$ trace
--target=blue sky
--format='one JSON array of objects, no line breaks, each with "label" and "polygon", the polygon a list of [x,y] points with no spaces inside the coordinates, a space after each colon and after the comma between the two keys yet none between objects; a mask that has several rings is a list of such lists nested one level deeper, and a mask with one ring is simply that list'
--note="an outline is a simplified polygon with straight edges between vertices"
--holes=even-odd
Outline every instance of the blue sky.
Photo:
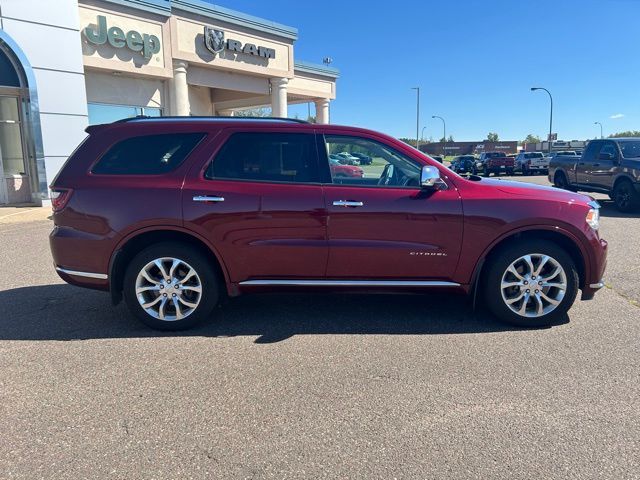
[{"label": "blue sky", "polygon": [[[298,28],[300,34],[293,51],[296,59],[319,63],[329,55],[341,73],[337,88],[337,99],[331,106],[331,123],[363,126],[398,136],[415,137],[415,93],[410,87],[421,86],[421,127],[426,126],[424,136],[438,139],[442,134],[442,122],[430,118],[434,114],[442,116],[447,120],[447,135],[452,134],[456,140],[480,140],[493,130],[504,140],[521,140],[530,132],[543,137],[548,133],[549,101],[545,92],[530,92],[530,86],[545,86],[554,95],[554,131],[564,140],[592,138],[600,134],[595,121],[602,121],[605,135],[622,130],[640,129],[640,0],[529,0],[371,1],[325,0],[315,4],[300,0],[217,0],[220,5]],[[290,107],[290,115],[306,116],[307,106]]]}]

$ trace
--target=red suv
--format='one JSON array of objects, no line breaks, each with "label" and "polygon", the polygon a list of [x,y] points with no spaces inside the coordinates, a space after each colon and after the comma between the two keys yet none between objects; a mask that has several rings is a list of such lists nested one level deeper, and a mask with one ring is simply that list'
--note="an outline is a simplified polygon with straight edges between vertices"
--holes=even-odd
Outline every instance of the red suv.
[{"label": "red suv", "polygon": [[[549,325],[567,312],[581,288],[583,299],[590,299],[603,284],[607,244],[598,234],[599,206],[587,196],[557,189],[476,177],[463,178],[422,153],[389,136],[358,128],[309,124],[287,119],[175,118],[135,118],[87,128],[89,136],[71,156],[51,186],[55,228],[49,237],[56,270],[65,281],[79,286],[109,291],[115,304],[123,298],[132,312],[146,324],[159,329],[183,329],[209,317],[222,295],[289,289],[426,292],[437,289],[467,293],[482,300],[499,319],[521,326]],[[370,156],[372,163],[361,167],[363,175],[341,176],[330,166],[329,155],[344,151]]]}]

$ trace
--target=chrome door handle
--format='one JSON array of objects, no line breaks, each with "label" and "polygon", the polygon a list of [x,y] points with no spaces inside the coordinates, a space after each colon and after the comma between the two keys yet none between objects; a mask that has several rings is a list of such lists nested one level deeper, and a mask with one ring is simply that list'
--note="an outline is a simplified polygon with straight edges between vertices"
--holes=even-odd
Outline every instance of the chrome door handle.
[{"label": "chrome door handle", "polygon": [[337,200],[333,202],[334,207],[335,206],[354,207],[361,207],[365,204],[361,201],[355,201],[341,200]]},{"label": "chrome door handle", "polygon": [[198,202],[210,202],[215,203],[220,202],[224,202],[224,197],[217,196],[197,195],[198,196],[193,196],[193,201]]}]

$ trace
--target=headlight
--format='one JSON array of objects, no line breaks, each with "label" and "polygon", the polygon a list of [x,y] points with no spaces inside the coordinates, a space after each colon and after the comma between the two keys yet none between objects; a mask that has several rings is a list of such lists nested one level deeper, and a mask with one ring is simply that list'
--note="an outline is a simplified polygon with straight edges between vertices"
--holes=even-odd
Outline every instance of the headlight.
[{"label": "headlight", "polygon": [[587,204],[591,207],[587,214],[586,219],[587,224],[594,230],[599,230],[600,209],[600,205],[596,201],[592,201]]}]

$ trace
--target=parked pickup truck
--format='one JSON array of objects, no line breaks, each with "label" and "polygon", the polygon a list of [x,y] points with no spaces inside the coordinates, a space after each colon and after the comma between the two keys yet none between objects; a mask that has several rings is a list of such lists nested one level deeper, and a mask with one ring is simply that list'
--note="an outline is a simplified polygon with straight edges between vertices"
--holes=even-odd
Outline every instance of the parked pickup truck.
[{"label": "parked pickup truck", "polygon": [[539,172],[548,170],[549,162],[542,152],[520,152],[515,159],[515,170],[520,172],[524,175],[530,175]]},{"label": "parked pickup truck", "polygon": [[515,162],[514,158],[509,157],[503,152],[483,152],[480,156],[476,165],[476,175],[480,169],[485,177],[489,177],[493,173],[497,175],[504,173],[509,175],[513,175],[515,166]]},{"label": "parked pickup truck", "polygon": [[549,168],[549,180],[557,187],[569,190],[607,193],[621,212],[629,212],[640,208],[640,138],[614,138],[616,139],[593,140],[589,143],[582,156],[570,155],[559,155],[552,159]]}]

